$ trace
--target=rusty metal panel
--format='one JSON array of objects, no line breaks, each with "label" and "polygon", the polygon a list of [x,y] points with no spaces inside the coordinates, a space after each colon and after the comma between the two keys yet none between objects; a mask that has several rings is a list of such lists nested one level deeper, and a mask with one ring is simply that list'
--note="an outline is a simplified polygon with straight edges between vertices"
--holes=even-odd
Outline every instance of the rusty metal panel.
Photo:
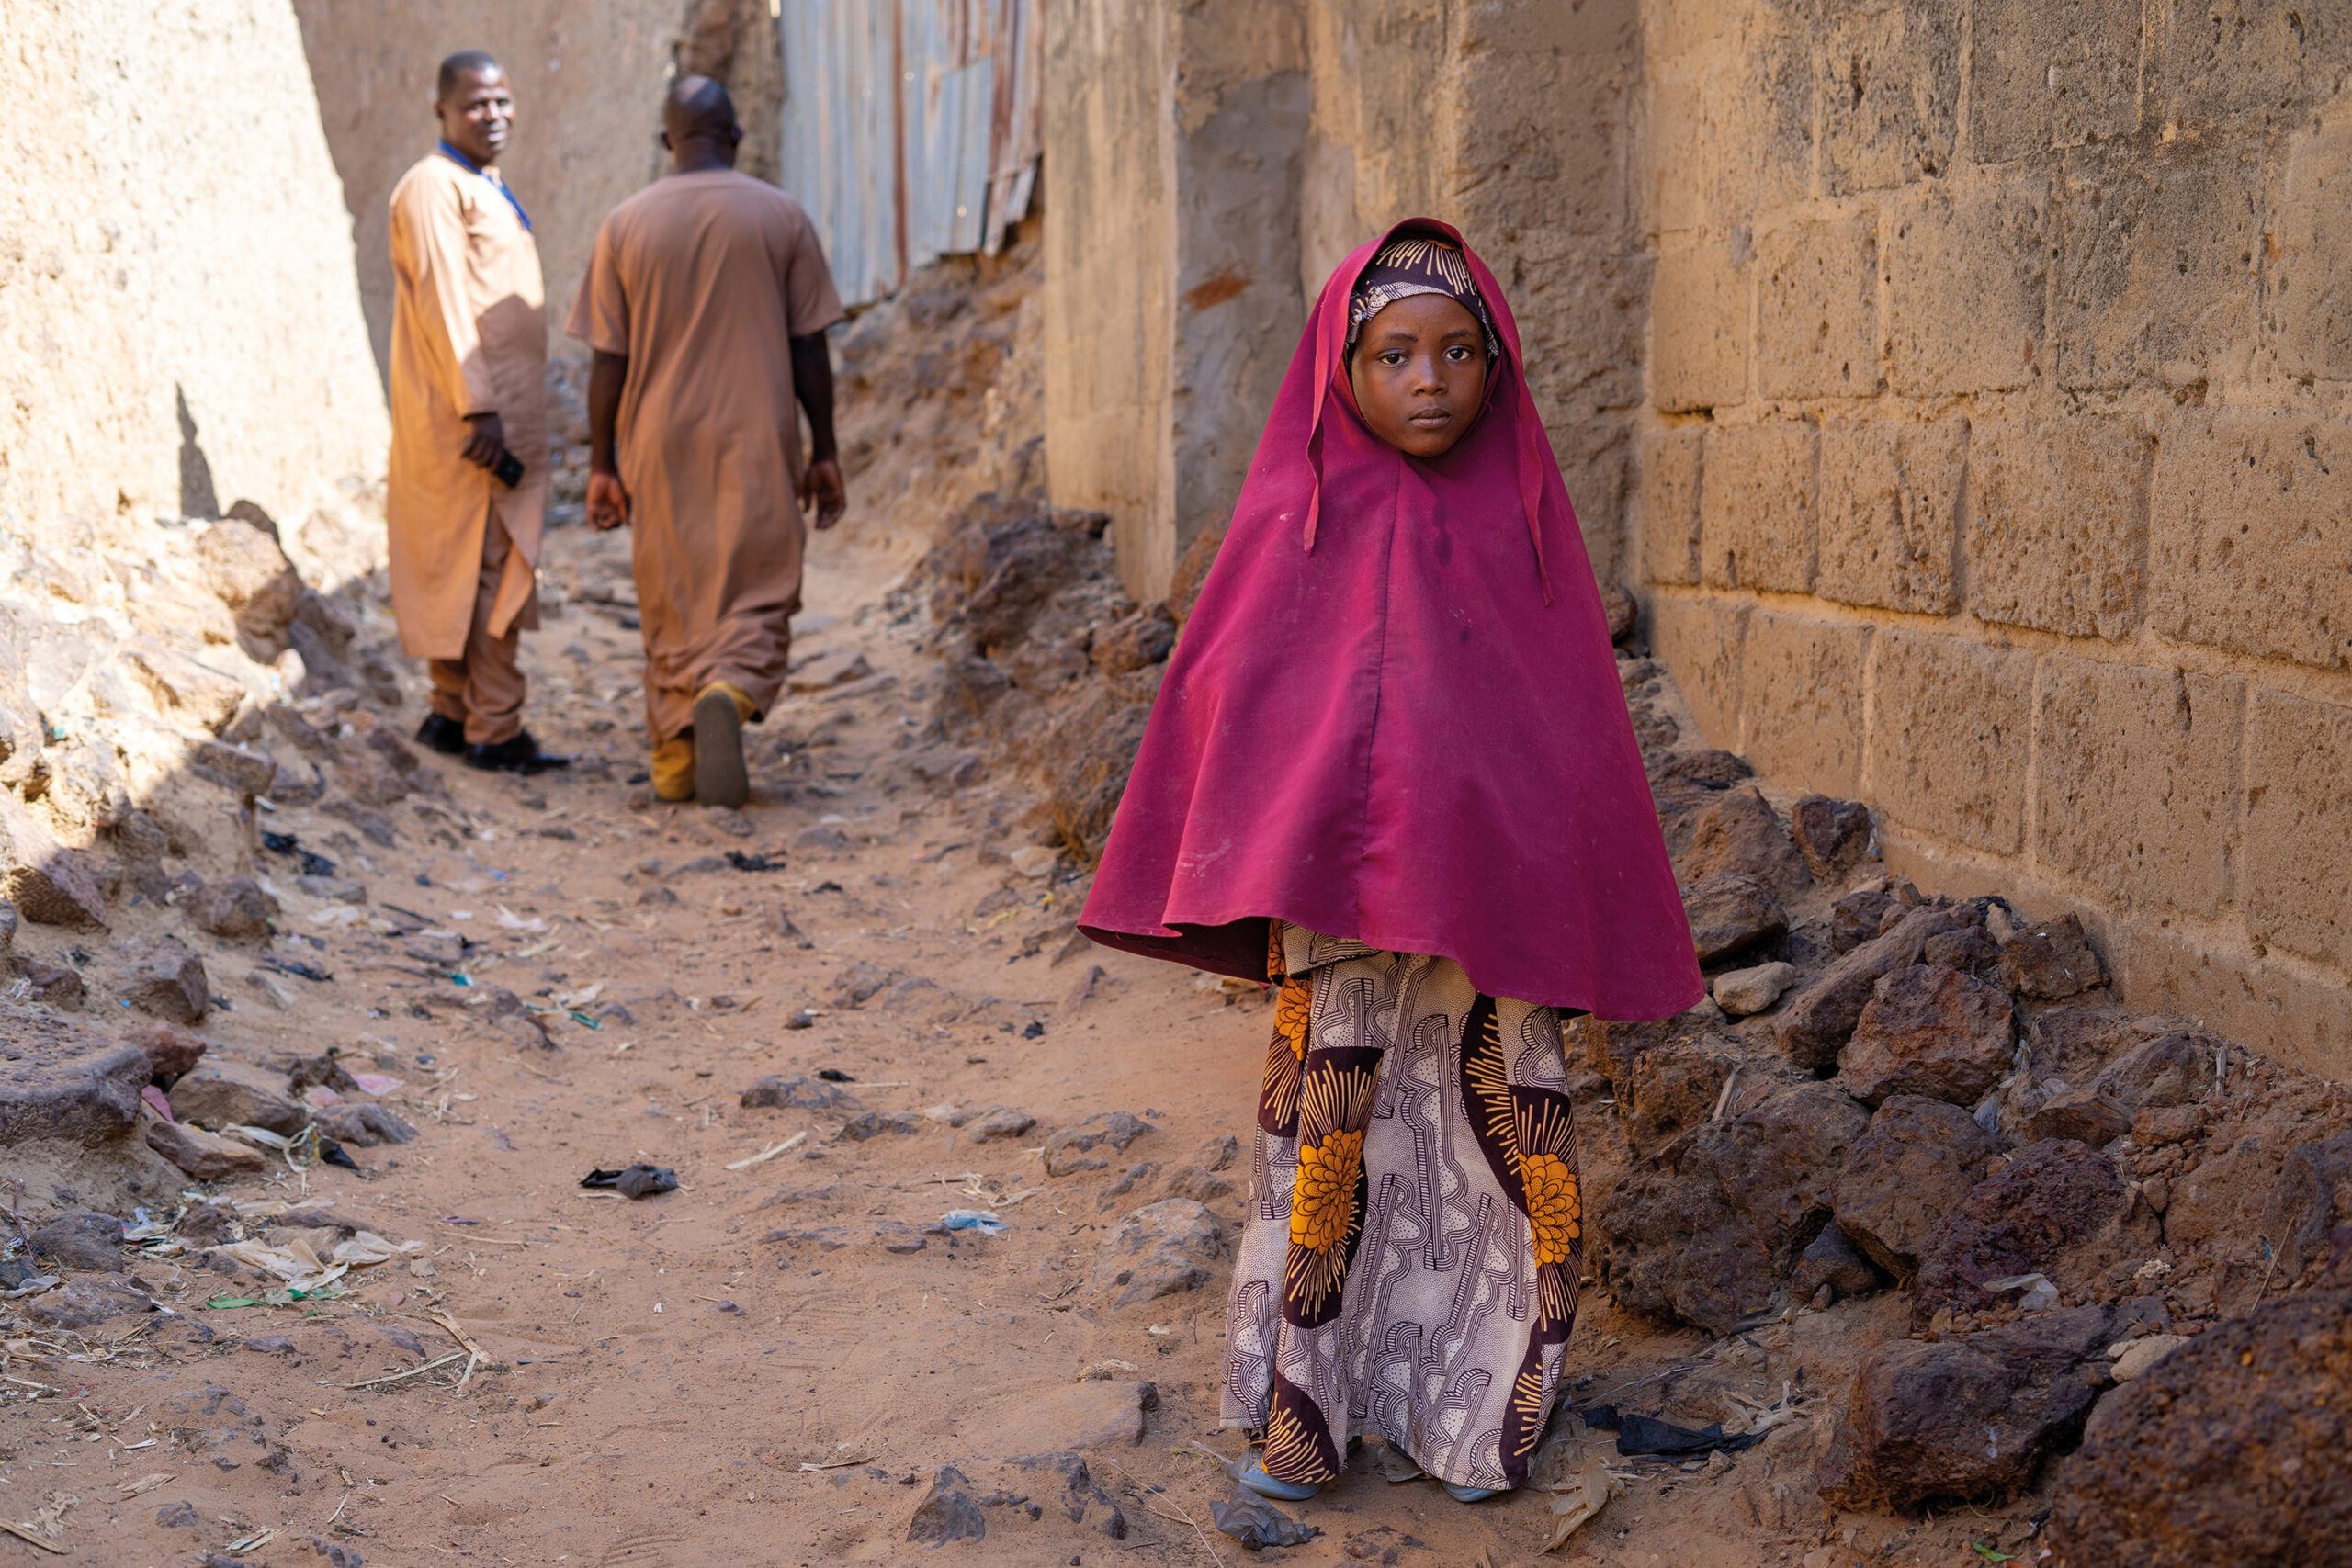
[{"label": "rusty metal panel", "polygon": [[1041,150],[1042,0],[780,0],[777,13],[786,59],[783,177],[818,224],[846,304],[867,304],[894,291],[908,272],[944,255],[1000,248],[1005,230],[1027,213]]},{"label": "rusty metal panel", "polygon": [[819,231],[843,301],[852,305],[870,303],[895,290],[904,273],[896,189],[899,171],[896,6],[865,0],[786,0],[777,12],[785,59],[786,99],[782,132],[782,184],[806,206]]}]

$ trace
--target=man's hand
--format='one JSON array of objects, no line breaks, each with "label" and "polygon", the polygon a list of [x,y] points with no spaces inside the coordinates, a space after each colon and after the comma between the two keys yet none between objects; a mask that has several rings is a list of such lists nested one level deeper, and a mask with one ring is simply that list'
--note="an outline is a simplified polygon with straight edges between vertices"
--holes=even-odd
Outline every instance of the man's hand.
[{"label": "man's hand", "polygon": [[610,473],[591,473],[586,496],[586,518],[594,529],[602,532],[626,525],[629,520],[629,499],[617,476]]},{"label": "man's hand", "polygon": [[811,463],[804,473],[799,488],[799,498],[804,508],[813,506],[817,513],[815,526],[820,530],[831,528],[844,513],[846,503],[845,486],[837,459],[827,457]]},{"label": "man's hand", "polygon": [[460,453],[466,460],[484,469],[494,468],[505,451],[503,423],[498,413],[492,412],[466,416],[471,431]]}]

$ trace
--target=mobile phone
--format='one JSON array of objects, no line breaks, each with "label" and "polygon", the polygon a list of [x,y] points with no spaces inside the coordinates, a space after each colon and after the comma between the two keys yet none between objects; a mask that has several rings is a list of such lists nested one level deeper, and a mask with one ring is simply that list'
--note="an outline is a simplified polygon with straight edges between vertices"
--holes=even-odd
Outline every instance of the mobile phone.
[{"label": "mobile phone", "polygon": [[526,472],[526,465],[509,450],[503,450],[500,458],[492,470],[494,477],[511,490],[518,486]]}]

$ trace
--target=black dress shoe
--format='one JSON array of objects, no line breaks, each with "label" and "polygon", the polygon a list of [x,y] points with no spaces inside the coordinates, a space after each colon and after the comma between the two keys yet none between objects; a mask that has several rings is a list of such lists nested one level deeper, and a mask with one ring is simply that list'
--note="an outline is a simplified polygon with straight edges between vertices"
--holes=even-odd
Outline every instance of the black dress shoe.
[{"label": "black dress shoe", "polygon": [[526,729],[502,742],[469,745],[464,750],[464,764],[481,771],[499,771],[532,774],[570,766],[571,758],[545,752]]},{"label": "black dress shoe", "polygon": [[466,750],[463,723],[435,713],[427,715],[415,734],[415,740],[439,754],[452,756],[461,755]]}]

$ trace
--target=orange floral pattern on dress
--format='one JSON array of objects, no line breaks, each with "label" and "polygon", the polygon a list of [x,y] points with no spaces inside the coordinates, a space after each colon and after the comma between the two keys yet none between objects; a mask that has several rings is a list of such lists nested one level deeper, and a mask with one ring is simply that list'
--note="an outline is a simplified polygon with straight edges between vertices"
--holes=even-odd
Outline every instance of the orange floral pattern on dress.
[{"label": "orange floral pattern on dress", "polygon": [[1520,1163],[1537,1265],[1566,1263],[1573,1256],[1580,1233],[1580,1190],[1577,1174],[1559,1156],[1546,1153],[1522,1154]]},{"label": "orange floral pattern on dress", "polygon": [[1340,1131],[1329,1134],[1320,1145],[1301,1147],[1291,1215],[1292,1244],[1321,1251],[1333,1247],[1344,1238],[1355,1220],[1356,1188],[1363,1172],[1363,1132]]}]

